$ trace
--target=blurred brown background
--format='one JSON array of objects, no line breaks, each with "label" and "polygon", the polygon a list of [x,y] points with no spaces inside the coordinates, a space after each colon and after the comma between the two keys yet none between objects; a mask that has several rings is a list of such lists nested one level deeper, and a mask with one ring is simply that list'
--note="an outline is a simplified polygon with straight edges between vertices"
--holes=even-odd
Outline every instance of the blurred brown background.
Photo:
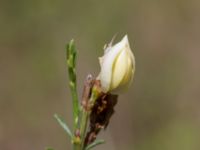
[{"label": "blurred brown background", "polygon": [[104,44],[109,42],[114,34],[118,33],[116,42],[128,33],[131,46],[136,58],[136,72],[133,84],[127,93],[121,95],[114,115],[106,132],[102,132],[100,137],[106,139],[106,144],[98,147],[97,150],[200,150],[200,144],[200,49],[200,1],[196,0],[119,0],[86,0],[82,1],[74,0],[0,0],[0,7],[0,150],[42,150],[47,146],[53,147],[57,150],[71,150],[69,139],[53,118],[54,113],[60,114],[67,120],[71,128],[72,112],[65,60],[65,45],[71,38],[75,40],[78,51],[78,61],[77,67],[78,73],[79,93],[81,93],[84,79],[89,72],[96,76],[99,71],[98,57],[102,55]]}]

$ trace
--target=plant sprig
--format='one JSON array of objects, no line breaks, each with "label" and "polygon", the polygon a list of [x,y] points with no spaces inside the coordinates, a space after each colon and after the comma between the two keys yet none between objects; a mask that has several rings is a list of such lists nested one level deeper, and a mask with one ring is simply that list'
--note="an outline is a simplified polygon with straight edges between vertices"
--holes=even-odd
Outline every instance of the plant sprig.
[{"label": "plant sprig", "polygon": [[75,47],[74,40],[71,40],[66,46],[66,55],[68,71],[69,79],[69,84],[72,96],[73,106],[73,110],[74,126],[74,130],[77,129],[78,125],[79,109],[80,108],[79,103],[77,91],[77,87],[76,74],[76,59],[77,53]]},{"label": "plant sprig", "polygon": [[[61,117],[56,114],[54,116],[57,121],[59,124],[69,136],[72,142],[73,148],[73,150],[90,150],[98,145],[102,144],[106,141],[102,140],[96,140],[96,137],[93,137],[92,141],[88,142],[86,137],[89,130],[89,125],[88,125],[92,107],[90,106],[94,106],[95,102],[98,98],[100,95],[98,88],[94,86],[94,82],[92,82],[96,80],[90,75],[89,74],[86,80],[87,81],[84,87],[83,96],[81,102],[82,103],[79,103],[77,91],[76,69],[76,59],[77,53],[75,47],[74,41],[72,39],[66,46],[66,61],[68,72],[69,81],[69,85],[72,97],[73,111],[73,130],[71,130]],[[51,148],[47,150],[52,150]]]}]

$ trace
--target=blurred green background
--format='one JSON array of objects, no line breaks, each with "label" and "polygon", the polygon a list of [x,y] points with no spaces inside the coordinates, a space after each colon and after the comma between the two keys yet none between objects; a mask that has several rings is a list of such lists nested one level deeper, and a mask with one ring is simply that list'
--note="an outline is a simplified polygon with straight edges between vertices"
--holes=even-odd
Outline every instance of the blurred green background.
[{"label": "blurred green background", "polygon": [[65,60],[65,44],[74,37],[78,51],[77,69],[78,73],[78,89],[81,97],[83,82],[87,74],[91,73],[96,77],[100,69],[97,57],[102,56],[104,44],[109,42],[114,34],[118,33],[116,41],[120,40],[124,35],[128,34],[131,46],[136,58],[136,72],[133,84],[127,93],[120,95],[115,114],[111,120],[109,127],[106,131],[101,133],[100,137],[106,139],[106,144],[95,148],[98,150],[200,150],[200,59],[200,1],[196,0],[112,0],[57,0],[0,0],[0,7],[0,150],[42,150],[47,146],[51,146],[58,150],[66,150],[71,148],[69,139],[53,118],[54,113],[61,114],[69,123],[72,128],[72,111]]}]

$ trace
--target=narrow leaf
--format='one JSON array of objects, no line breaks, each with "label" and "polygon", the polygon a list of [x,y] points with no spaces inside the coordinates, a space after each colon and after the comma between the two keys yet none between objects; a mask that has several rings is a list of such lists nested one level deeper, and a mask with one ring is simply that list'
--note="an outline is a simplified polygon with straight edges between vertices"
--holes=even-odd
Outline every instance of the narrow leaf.
[{"label": "narrow leaf", "polygon": [[71,139],[72,139],[73,135],[70,129],[67,125],[63,120],[64,119],[60,118],[56,113],[54,116],[55,118],[63,129],[64,129]]},{"label": "narrow leaf", "polygon": [[97,146],[98,145],[105,143],[105,141],[103,140],[97,140],[95,141],[86,147],[86,150],[89,150]]}]

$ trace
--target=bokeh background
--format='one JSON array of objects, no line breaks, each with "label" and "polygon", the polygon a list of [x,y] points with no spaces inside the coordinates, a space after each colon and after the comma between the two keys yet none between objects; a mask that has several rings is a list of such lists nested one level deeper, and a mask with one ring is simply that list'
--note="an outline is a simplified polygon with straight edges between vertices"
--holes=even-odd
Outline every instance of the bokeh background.
[{"label": "bokeh background", "polygon": [[133,84],[127,93],[120,96],[116,111],[106,132],[101,133],[100,137],[106,139],[107,143],[96,148],[96,150],[180,150],[200,150],[200,29],[200,1],[195,0],[110,0],[38,0],[0,0],[0,7],[0,150],[42,150],[49,145],[57,150],[71,150],[70,141],[53,117],[54,112],[62,115],[72,128],[72,111],[65,60],[65,44],[74,37],[78,53],[77,69],[78,73],[78,89],[81,97],[83,82],[87,74],[91,73],[96,77],[100,69],[97,57],[102,56],[104,44],[109,42],[113,36],[117,33],[116,41],[120,40],[124,35],[128,34],[131,46],[136,58],[136,72]]}]

